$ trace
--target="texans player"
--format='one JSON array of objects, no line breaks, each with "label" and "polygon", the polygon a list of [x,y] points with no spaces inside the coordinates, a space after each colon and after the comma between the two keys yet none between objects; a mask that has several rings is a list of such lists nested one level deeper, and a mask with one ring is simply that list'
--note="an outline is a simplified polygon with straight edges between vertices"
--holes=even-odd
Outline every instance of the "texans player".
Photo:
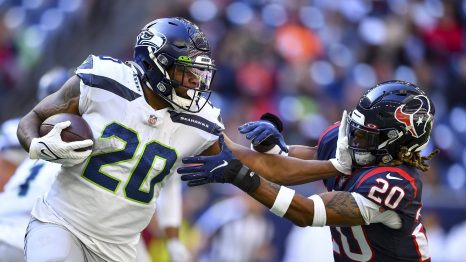
[{"label": "texans player", "polygon": [[[155,201],[162,187],[180,164],[183,156],[220,152],[217,141],[223,126],[220,120],[220,110],[207,103],[210,95],[210,84],[215,71],[208,42],[201,30],[191,22],[181,18],[163,18],[152,21],[143,28],[137,38],[133,60],[125,63],[111,57],[90,55],[60,90],[43,100],[21,120],[18,130],[18,138],[32,159],[42,159],[63,165],[48,193],[37,201],[32,211],[34,219],[30,222],[26,237],[25,252],[28,261],[134,261],[140,233],[148,224],[155,210]],[[81,115],[90,125],[94,135],[94,142],[89,140],[66,143],[61,140],[59,133],[71,123],[59,123],[45,137],[39,137],[38,130],[42,121],[52,115],[65,112]],[[92,145],[94,149],[85,151],[74,151]]]},{"label": "texans player", "polygon": [[[185,158],[184,163],[201,165],[183,167],[177,171],[184,174],[181,179],[189,181],[187,185],[194,186],[211,182],[232,183],[237,186],[268,207],[277,215],[284,216],[299,226],[319,226],[330,225],[333,241],[334,257],[336,261],[430,261],[425,231],[421,222],[422,194],[422,184],[417,170],[425,171],[430,167],[425,161],[431,159],[438,151],[433,152],[427,157],[422,157],[419,152],[427,145],[431,133],[434,115],[434,108],[431,100],[415,85],[401,81],[389,81],[380,84],[369,90],[362,96],[356,108],[347,117],[345,110],[341,123],[333,126],[323,133],[317,147],[291,146],[289,155],[298,158],[261,154],[246,149],[227,141],[228,147],[223,143],[221,154],[214,156]],[[283,147],[283,139],[275,126],[263,120],[246,124],[239,129],[243,133],[257,145],[267,141]],[[322,178],[329,192],[305,198],[284,186],[279,187],[258,176],[256,172],[271,181],[285,185],[309,182]],[[329,177],[326,173],[335,156],[342,164],[351,161],[353,168],[351,175],[334,177]],[[312,168],[317,167],[321,172],[321,176],[314,176]]]}]

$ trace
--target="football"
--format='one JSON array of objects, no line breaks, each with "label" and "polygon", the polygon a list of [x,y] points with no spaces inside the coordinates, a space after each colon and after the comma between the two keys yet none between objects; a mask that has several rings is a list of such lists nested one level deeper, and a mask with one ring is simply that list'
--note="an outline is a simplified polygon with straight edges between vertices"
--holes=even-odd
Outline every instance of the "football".
[{"label": "football", "polygon": [[61,137],[63,141],[67,142],[80,141],[84,140],[89,139],[93,140],[93,136],[92,131],[89,125],[81,116],[73,114],[67,113],[61,113],[49,117],[41,124],[39,132],[40,136],[44,136],[51,131],[55,124],[66,121],[70,121],[72,124],[61,132]]}]

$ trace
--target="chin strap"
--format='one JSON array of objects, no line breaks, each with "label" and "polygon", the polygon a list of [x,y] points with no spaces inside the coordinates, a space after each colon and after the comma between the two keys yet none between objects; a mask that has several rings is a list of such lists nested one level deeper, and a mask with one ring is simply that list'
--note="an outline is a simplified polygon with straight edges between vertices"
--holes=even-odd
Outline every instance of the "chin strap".
[{"label": "chin strap", "polygon": [[197,92],[191,89],[187,91],[187,94],[191,99],[184,98],[178,95],[177,94],[174,88],[172,88],[171,101],[171,102],[173,105],[182,109],[190,109],[190,108],[193,104],[196,105],[197,105],[197,101],[195,101],[194,95]]}]

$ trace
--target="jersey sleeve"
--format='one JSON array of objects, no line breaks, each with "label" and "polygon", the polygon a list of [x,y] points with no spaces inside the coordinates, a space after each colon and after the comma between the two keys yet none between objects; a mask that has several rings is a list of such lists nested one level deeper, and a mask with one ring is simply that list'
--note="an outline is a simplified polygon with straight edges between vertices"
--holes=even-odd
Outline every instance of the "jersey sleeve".
[{"label": "jersey sleeve", "polygon": [[85,61],[76,69],[75,73],[80,79],[80,93],[81,91],[79,110],[83,114],[92,102],[102,102],[117,96],[129,101],[139,98],[143,93],[138,81],[135,80],[131,67],[127,66],[122,61],[112,58],[113,57],[89,55]]},{"label": "jersey sleeve", "polygon": [[387,210],[402,210],[408,206],[408,204],[416,198],[418,191],[415,179],[405,170],[397,167],[376,167],[365,173],[357,182],[353,191],[358,193]]},{"label": "jersey sleeve", "polygon": [[[323,132],[319,138],[317,146],[317,160],[328,160],[335,157],[336,153],[336,145],[338,138],[338,134],[339,122],[338,122],[328,127],[324,132]],[[336,177],[332,177],[322,180],[324,184],[328,191],[332,191],[335,184]]]},{"label": "jersey sleeve", "polygon": [[323,132],[319,138],[317,148],[317,159],[320,160],[327,160],[335,157],[336,153],[336,145],[338,138],[338,136],[339,122],[336,123],[329,127]]},{"label": "jersey sleeve", "polygon": [[200,140],[202,141],[202,145],[196,148],[195,152],[192,152],[193,155],[197,155],[201,153],[214,144],[219,138],[225,128],[220,114],[221,113],[220,109],[213,106],[212,104],[208,103],[204,107],[200,112],[196,113],[179,112],[175,111],[170,111],[170,116],[172,121],[178,123],[183,124],[187,128],[187,132],[189,132],[190,141]]}]

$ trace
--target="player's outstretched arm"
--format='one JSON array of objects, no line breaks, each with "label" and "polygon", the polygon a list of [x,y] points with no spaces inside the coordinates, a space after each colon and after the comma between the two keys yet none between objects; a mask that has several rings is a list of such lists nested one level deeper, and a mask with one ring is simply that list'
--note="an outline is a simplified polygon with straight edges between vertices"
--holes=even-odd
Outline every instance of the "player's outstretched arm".
[{"label": "player's outstretched arm", "polygon": [[[295,194],[293,190],[285,187],[281,187],[261,179],[259,187],[253,192],[248,194],[266,206],[273,212],[279,216],[283,216],[291,221],[296,225],[301,227],[312,226],[322,226],[326,225],[345,226],[363,225],[365,222],[358,206],[353,196],[349,192],[337,191],[311,196],[312,200],[299,194]],[[287,209],[287,202],[289,205]]]},{"label": "player's outstretched arm", "polygon": [[[333,164],[329,161],[307,160],[279,155],[264,154],[256,152],[235,143],[226,137],[225,141],[227,145],[231,150],[236,158],[253,171],[259,174],[266,179],[275,183],[283,185],[294,185],[306,183],[342,174],[333,166]],[[307,149],[310,154],[313,150],[298,147],[294,147],[290,151],[300,151],[303,155]]]},{"label": "player's outstretched arm", "polygon": [[68,113],[79,114],[80,79],[75,75],[65,83],[61,89],[42,100],[27,114],[22,118],[19,124],[17,134],[19,140],[23,148],[28,152],[33,138],[39,137],[39,131],[40,125],[46,118],[59,113]]},{"label": "player's outstretched arm", "polygon": [[219,155],[211,156],[203,156],[184,158],[183,163],[188,165],[178,169],[178,173],[183,174],[181,178],[184,181],[188,181],[188,186],[197,186],[210,183],[231,183],[244,191],[270,209],[274,213],[280,217],[284,216],[299,226],[313,226],[336,225],[347,226],[360,225],[364,224],[364,220],[353,196],[347,192],[334,192],[311,196],[309,199],[295,193],[294,190],[282,186],[280,187],[264,179],[259,176],[238,160],[234,158],[231,151],[224,147]]}]

